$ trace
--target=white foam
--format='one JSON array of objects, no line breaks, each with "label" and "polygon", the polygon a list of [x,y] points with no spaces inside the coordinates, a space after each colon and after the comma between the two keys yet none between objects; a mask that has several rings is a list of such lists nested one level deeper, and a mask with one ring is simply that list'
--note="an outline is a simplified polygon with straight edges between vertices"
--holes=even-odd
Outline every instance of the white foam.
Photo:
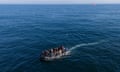
[{"label": "white foam", "polygon": [[70,48],[66,53],[68,53],[68,55],[71,51],[76,49],[80,47],[87,46],[96,45],[101,43],[105,41],[106,40],[102,40],[98,42],[87,43],[79,44],[78,44]]}]

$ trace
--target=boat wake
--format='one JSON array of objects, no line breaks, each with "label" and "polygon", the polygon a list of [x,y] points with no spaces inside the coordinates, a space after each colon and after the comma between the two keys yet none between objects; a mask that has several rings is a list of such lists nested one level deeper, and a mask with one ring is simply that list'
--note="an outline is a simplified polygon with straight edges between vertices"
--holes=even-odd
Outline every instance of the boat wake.
[{"label": "boat wake", "polygon": [[99,44],[103,42],[105,42],[105,40],[101,40],[101,41],[89,43],[86,43],[78,44],[70,48],[66,53],[69,54],[74,50],[80,47],[87,46],[95,45]]}]

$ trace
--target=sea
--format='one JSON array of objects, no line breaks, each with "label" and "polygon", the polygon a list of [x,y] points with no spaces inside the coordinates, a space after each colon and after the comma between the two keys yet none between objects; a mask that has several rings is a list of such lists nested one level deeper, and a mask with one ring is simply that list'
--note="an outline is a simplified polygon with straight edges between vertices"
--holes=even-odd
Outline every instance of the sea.
[{"label": "sea", "polygon": [[[100,4],[96,5],[88,4],[47,4],[36,4],[38,5],[31,4],[25,5],[27,4],[14,4],[12,5],[8,4],[4,5],[5,4],[1,5],[0,6],[0,72],[120,72],[120,5],[118,4]],[[62,57],[59,59],[51,61],[43,62],[45,61],[40,61],[40,55],[42,51],[61,46],[59,45],[63,45],[66,49],[67,48],[70,53],[69,55]]]}]

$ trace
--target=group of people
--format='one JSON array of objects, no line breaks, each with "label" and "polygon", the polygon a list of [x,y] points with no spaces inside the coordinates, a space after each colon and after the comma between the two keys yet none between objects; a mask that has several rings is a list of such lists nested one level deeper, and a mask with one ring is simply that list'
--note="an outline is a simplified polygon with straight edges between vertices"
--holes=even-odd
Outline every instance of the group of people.
[{"label": "group of people", "polygon": [[44,56],[50,57],[59,55],[64,53],[66,50],[64,47],[65,46],[60,46],[60,47],[47,50],[43,51],[42,54]]}]

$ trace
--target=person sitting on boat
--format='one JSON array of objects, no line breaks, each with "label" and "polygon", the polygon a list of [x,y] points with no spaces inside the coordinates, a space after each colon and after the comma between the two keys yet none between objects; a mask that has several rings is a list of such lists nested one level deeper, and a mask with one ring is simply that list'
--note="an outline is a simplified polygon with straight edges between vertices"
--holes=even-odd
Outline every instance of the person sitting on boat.
[{"label": "person sitting on boat", "polygon": [[62,54],[62,51],[60,46],[58,49],[58,54]]},{"label": "person sitting on boat", "polygon": [[59,48],[56,48],[56,57],[59,53]]},{"label": "person sitting on boat", "polygon": [[49,51],[47,50],[44,51],[44,56],[48,56],[49,55]]},{"label": "person sitting on boat", "polygon": [[65,50],[64,46],[61,45],[60,48],[62,54],[63,52],[64,54]]},{"label": "person sitting on boat", "polygon": [[52,57],[54,55],[53,50],[53,49],[48,50],[50,51],[50,57]]},{"label": "person sitting on boat", "polygon": [[54,48],[53,50],[53,54],[55,57],[56,53],[56,48]]},{"label": "person sitting on boat", "polygon": [[51,54],[51,50],[49,48],[48,53],[49,51],[48,55],[50,58]]},{"label": "person sitting on boat", "polygon": [[62,53],[66,52],[66,49],[64,48],[62,48]]}]

